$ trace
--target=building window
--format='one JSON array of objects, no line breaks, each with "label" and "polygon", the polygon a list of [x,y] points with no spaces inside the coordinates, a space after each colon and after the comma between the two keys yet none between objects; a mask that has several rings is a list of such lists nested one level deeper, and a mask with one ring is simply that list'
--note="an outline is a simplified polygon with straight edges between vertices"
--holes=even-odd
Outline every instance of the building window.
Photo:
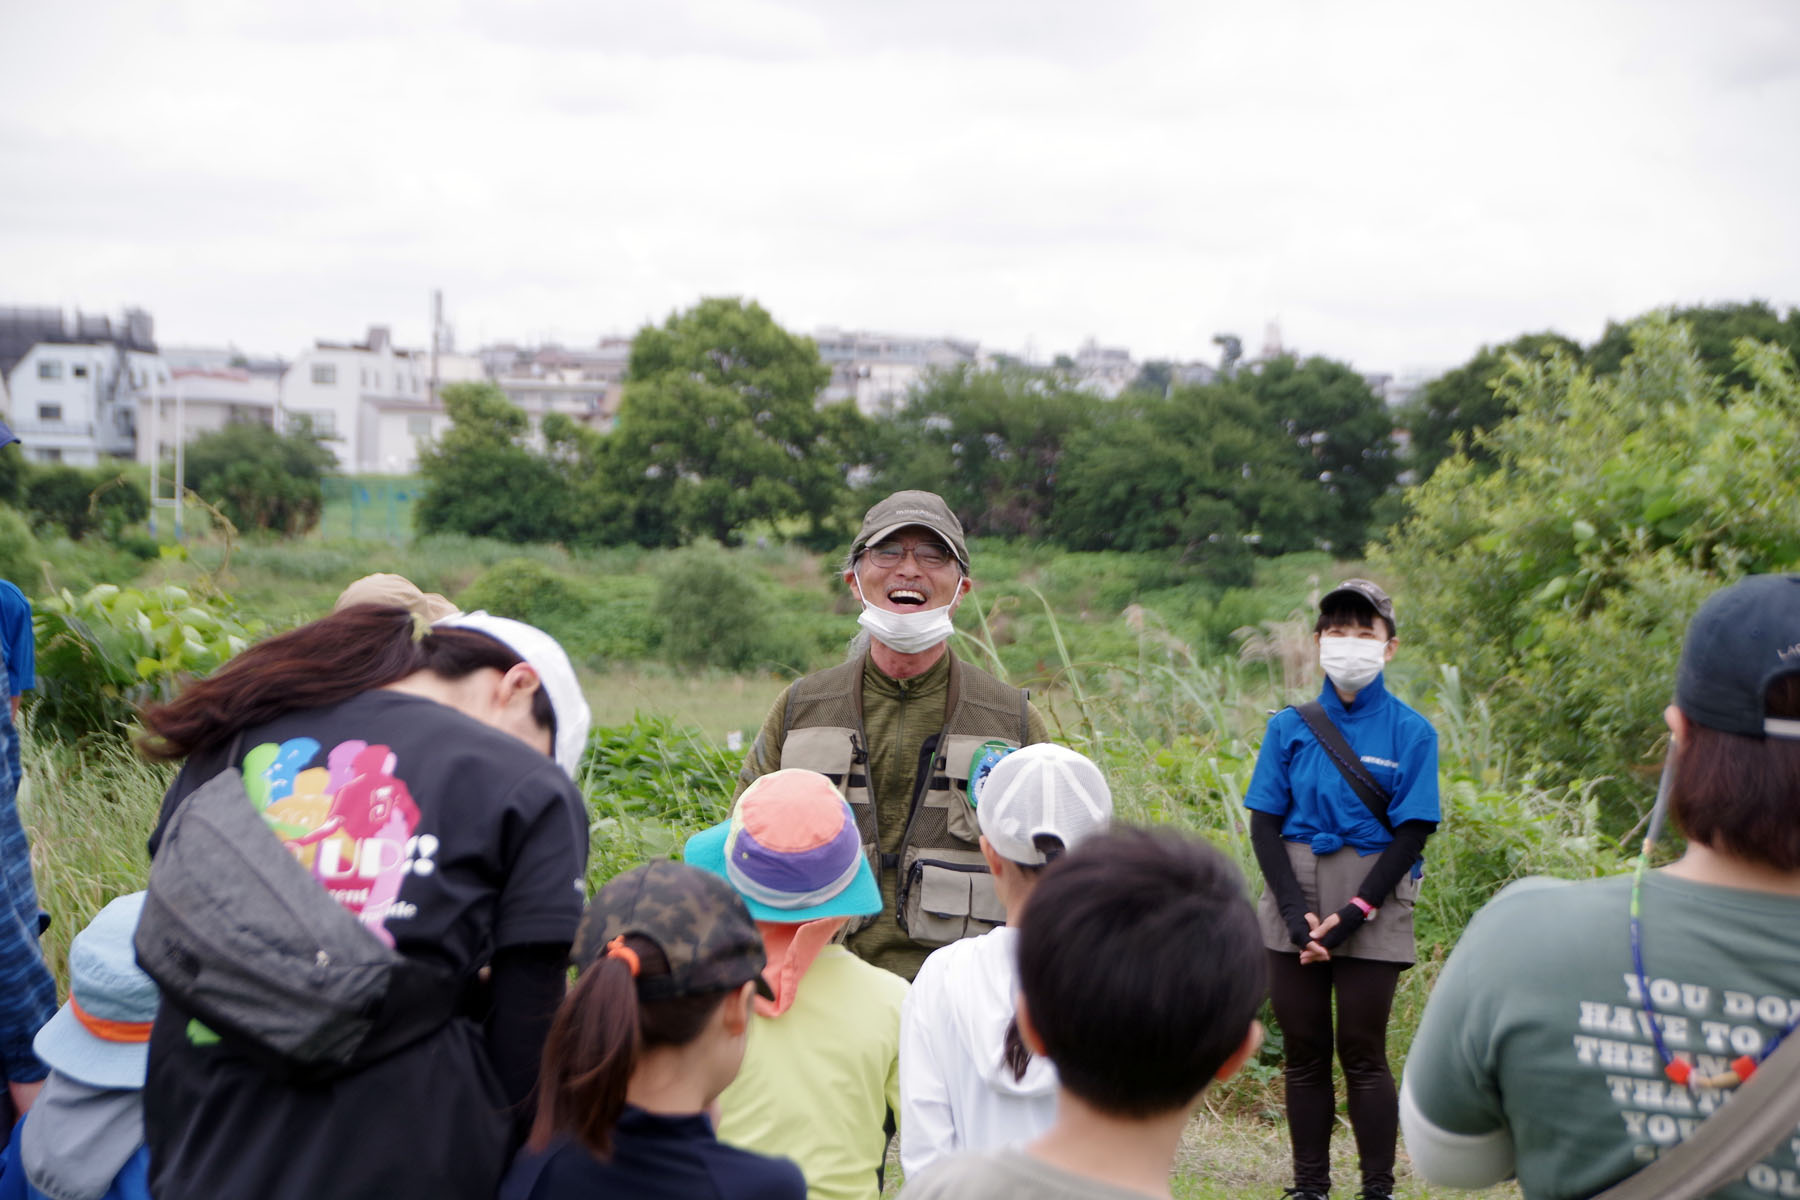
[{"label": "building window", "polygon": [[335,413],[330,410],[295,410],[290,413],[289,430],[297,429],[304,423],[308,425],[314,434],[323,437],[335,436]]},{"label": "building window", "polygon": [[407,430],[409,435],[415,437],[423,437],[430,436],[432,431],[430,415],[410,415],[407,419]]},{"label": "building window", "polygon": [[85,365],[74,365],[72,368],[72,376],[77,379],[85,379],[88,375],[88,367]]},{"label": "building window", "polygon": [[59,422],[63,419],[61,404],[39,404],[38,409],[38,420],[48,422]]},{"label": "building window", "polygon": [[39,380],[60,380],[62,376],[62,365],[61,361],[41,360],[38,364],[37,372]]},{"label": "building window", "polygon": [[311,368],[311,381],[314,385],[325,386],[336,386],[336,370],[334,364],[314,364]]},{"label": "building window", "polygon": [[38,451],[39,461],[48,462],[58,462],[62,461],[63,452],[61,448],[43,448]]}]

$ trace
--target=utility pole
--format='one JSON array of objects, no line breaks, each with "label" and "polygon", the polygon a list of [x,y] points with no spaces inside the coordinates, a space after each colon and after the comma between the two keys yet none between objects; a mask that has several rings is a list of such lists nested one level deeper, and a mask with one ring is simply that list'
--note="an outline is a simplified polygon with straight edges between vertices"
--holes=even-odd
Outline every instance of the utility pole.
[{"label": "utility pole", "polygon": [[434,407],[438,404],[440,335],[443,323],[442,308],[442,289],[433,289],[430,373],[429,371],[428,393],[430,402]]}]

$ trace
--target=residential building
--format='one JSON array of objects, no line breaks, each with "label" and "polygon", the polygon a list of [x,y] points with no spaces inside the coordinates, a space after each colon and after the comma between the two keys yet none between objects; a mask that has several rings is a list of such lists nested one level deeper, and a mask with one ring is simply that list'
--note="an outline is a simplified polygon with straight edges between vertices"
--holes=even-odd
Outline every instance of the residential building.
[{"label": "residential building", "polygon": [[979,355],[979,343],[945,337],[917,337],[861,331],[844,331],[828,326],[813,335],[821,357],[832,373],[819,401],[826,404],[851,398],[865,415],[880,415],[897,410],[927,370],[977,363]]},{"label": "residential building", "polygon": [[611,431],[622,403],[623,383],[629,361],[630,339],[610,337],[589,348],[566,348],[554,344],[528,350],[509,343],[482,349],[478,356],[497,386],[530,417],[535,432],[547,414],[558,411],[602,433]]},{"label": "residential building", "polygon": [[1117,398],[1136,378],[1138,367],[1132,360],[1129,350],[1122,347],[1102,347],[1091,337],[1083,343],[1073,359],[1073,375],[1077,386],[1108,399]]},{"label": "residential building", "polygon": [[59,308],[0,308],[0,372],[5,375],[11,422],[28,459],[87,466],[97,464],[102,456],[130,457],[135,454],[140,407],[170,384],[169,374],[156,349],[152,317],[142,310],[127,309],[117,324],[111,318],[77,312],[67,319]]},{"label": "residential building", "polygon": [[[432,356],[426,351],[396,349],[387,326],[371,326],[363,343],[319,342],[299,355],[280,378],[280,409],[285,426],[305,418],[335,452],[339,468],[348,473],[406,474],[416,470],[419,443],[443,435],[451,422],[431,390]],[[484,378],[481,362],[476,356],[439,353],[436,363],[439,384]]]},{"label": "residential building", "polygon": [[137,447],[138,460],[148,463],[154,454],[165,460],[173,457],[177,440],[185,444],[201,434],[218,431],[231,424],[252,422],[273,428],[279,401],[279,378],[240,367],[203,368],[187,366],[170,369],[170,385],[160,390],[154,401],[148,398],[143,402]]}]

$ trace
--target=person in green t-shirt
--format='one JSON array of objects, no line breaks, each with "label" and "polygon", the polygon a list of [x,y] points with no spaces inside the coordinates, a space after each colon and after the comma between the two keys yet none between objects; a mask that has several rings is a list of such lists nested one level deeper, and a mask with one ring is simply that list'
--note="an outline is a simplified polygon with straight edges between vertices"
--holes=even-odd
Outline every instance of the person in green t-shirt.
[{"label": "person in green t-shirt", "polygon": [[[1664,778],[1668,810],[1688,842],[1682,857],[1669,867],[1647,871],[1661,800],[1636,875],[1575,883],[1527,879],[1506,889],[1477,914],[1444,967],[1411,1048],[1402,1084],[1401,1115],[1408,1150],[1419,1174],[1442,1187],[1483,1187],[1515,1174],[1527,1200],[1589,1197],[1657,1159],[1728,1103],[1736,1086],[1800,1023],[1800,613],[1800,575],[1750,577],[1708,598],[1689,626],[1666,719],[1671,737]],[[1714,1195],[1736,1199],[1796,1193],[1796,1141],[1787,1140]]]}]

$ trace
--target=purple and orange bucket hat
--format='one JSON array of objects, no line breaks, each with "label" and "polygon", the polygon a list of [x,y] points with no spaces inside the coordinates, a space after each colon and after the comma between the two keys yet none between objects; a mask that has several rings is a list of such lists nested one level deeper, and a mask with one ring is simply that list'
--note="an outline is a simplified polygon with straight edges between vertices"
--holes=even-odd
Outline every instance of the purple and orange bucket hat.
[{"label": "purple and orange bucket hat", "polygon": [[728,820],[691,837],[682,856],[689,865],[725,878],[743,898],[753,918],[762,921],[796,924],[823,918],[870,915],[882,910],[882,898],[848,803],[822,773],[790,767],[758,778],[738,799]]}]

